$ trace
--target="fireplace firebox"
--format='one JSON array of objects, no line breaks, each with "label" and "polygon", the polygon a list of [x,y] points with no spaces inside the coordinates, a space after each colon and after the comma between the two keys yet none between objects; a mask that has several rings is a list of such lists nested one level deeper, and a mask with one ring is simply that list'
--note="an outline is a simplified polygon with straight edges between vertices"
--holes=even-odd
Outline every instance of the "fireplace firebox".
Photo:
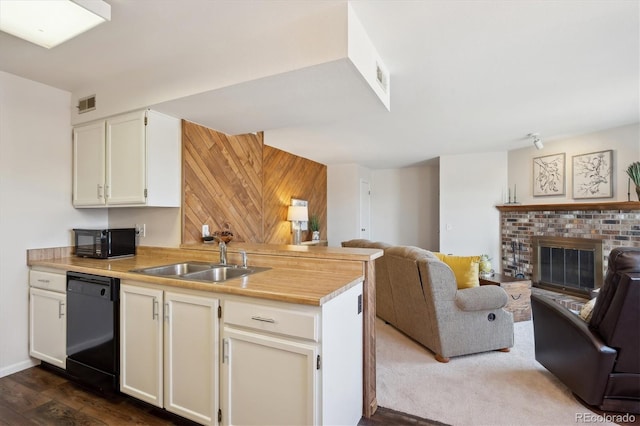
[{"label": "fireplace firebox", "polygon": [[602,241],[594,239],[544,236],[532,237],[533,265],[533,284],[539,287],[561,292],[583,296],[587,296],[602,285],[603,277],[603,268]]}]

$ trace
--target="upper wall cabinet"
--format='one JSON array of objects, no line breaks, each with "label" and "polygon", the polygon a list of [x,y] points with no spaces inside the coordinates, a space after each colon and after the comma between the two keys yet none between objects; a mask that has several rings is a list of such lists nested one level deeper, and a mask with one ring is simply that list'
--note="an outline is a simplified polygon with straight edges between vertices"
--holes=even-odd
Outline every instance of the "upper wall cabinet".
[{"label": "upper wall cabinet", "polygon": [[181,199],[181,152],[180,148],[181,134],[180,120],[151,110],[145,110],[121,115],[74,127],[73,134],[73,207],[130,207],[135,206],[180,207]]}]

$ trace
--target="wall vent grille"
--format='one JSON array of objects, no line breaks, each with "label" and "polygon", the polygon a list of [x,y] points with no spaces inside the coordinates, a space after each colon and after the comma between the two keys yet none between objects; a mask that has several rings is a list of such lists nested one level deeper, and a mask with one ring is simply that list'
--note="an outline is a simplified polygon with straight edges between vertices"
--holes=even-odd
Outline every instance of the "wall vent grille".
[{"label": "wall vent grille", "polygon": [[78,113],[80,114],[95,110],[96,108],[96,95],[92,95],[81,99],[79,99],[77,109],[78,107]]},{"label": "wall vent grille", "polygon": [[376,81],[378,82],[385,93],[388,91],[388,75],[386,71],[382,68],[380,64],[376,62]]}]

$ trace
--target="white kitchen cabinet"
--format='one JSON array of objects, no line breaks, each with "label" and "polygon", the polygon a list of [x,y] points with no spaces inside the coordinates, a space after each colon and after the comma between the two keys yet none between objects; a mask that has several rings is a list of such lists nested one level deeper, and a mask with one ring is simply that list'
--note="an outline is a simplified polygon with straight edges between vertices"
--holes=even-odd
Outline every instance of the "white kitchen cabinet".
[{"label": "white kitchen cabinet", "polygon": [[163,319],[162,315],[163,291],[149,288],[120,284],[120,387],[122,392],[159,407],[163,407]]},{"label": "white kitchen cabinet", "polygon": [[362,414],[362,285],[359,284],[319,307],[306,306],[244,298],[230,298],[223,301],[223,319],[221,369],[221,401],[222,425],[294,424],[299,425],[334,424],[357,424]]},{"label": "white kitchen cabinet", "polygon": [[66,368],[66,275],[35,270],[31,270],[29,279],[30,285],[30,297],[29,314],[30,318],[29,351],[31,356],[61,368]]},{"label": "white kitchen cabinet", "polygon": [[123,207],[138,206],[179,207],[181,198],[181,135],[180,120],[151,110],[142,110],[97,121],[75,127],[73,133],[73,203],[75,207]]},{"label": "white kitchen cabinet", "polygon": [[121,391],[142,400],[202,424],[213,425],[217,422],[218,402],[218,352],[219,340],[218,299],[174,292],[126,284],[121,284]]},{"label": "white kitchen cabinet", "polygon": [[105,149],[105,121],[100,121],[73,128],[73,206],[94,206],[105,205],[104,189],[105,181],[106,154]]},{"label": "white kitchen cabinet", "polygon": [[318,372],[316,368],[318,345],[285,340],[262,334],[225,328],[223,344],[223,370],[222,389],[223,425],[258,425],[267,424],[300,425],[318,424],[317,413],[317,394]]},{"label": "white kitchen cabinet", "polygon": [[218,299],[169,292],[165,292],[165,324],[164,339],[165,361],[164,377],[165,381],[164,393],[164,405],[167,410],[202,424],[212,425],[216,423],[219,401],[218,383],[219,379],[218,357],[219,340]]}]

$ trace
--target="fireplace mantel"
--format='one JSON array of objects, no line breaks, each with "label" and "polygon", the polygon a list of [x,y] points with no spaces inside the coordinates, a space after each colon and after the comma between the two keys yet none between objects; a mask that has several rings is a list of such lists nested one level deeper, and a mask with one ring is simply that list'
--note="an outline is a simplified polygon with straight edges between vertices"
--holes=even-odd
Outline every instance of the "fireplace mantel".
[{"label": "fireplace mantel", "polygon": [[540,211],[592,211],[615,210],[625,211],[640,210],[640,202],[635,202],[606,202],[584,203],[538,204],[530,204],[526,205],[518,204],[507,204],[495,206],[501,212],[517,212]]}]

